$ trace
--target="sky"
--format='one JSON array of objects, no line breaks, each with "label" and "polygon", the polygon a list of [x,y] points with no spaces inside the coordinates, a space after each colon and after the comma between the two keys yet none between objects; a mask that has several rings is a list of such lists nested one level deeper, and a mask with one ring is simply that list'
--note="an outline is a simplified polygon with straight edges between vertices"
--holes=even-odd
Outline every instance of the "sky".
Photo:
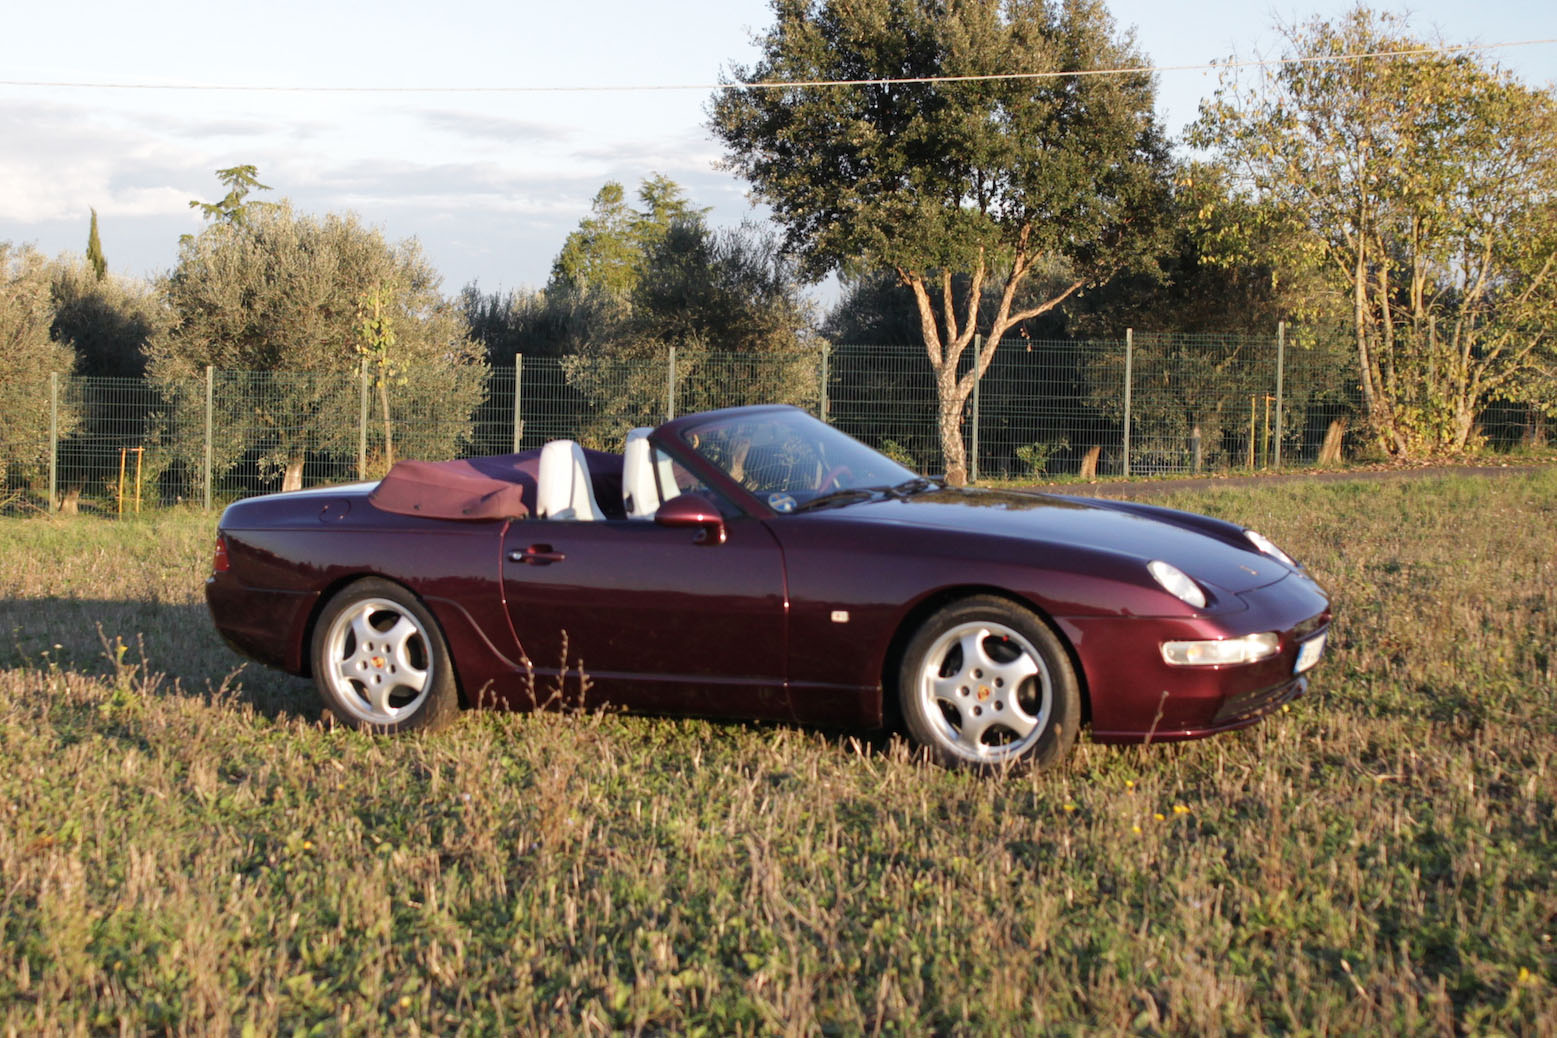
[{"label": "sky", "polygon": [[[768,0],[684,0],[672,5],[633,0],[446,0],[440,5],[384,0],[374,4],[289,0],[227,8],[184,0],[55,0],[12,5],[0,43],[0,241],[29,242],[48,254],[84,251],[93,207],[111,271],[150,278],[173,268],[179,236],[202,226],[188,202],[222,197],[215,169],[252,163],[272,190],[256,198],[287,198],[305,212],[353,211],[394,241],[415,236],[451,294],[472,281],[488,292],[543,286],[555,255],[607,179],[634,188],[652,172],[670,176],[718,226],[765,218],[738,177],[717,168],[722,151],[705,126],[711,83],[757,54],[752,37],[772,24]],[[1331,0],[1265,5],[1234,0],[1111,0],[1110,12],[1155,65],[1174,66],[1280,54],[1278,24],[1339,15],[1353,4]],[[1416,34],[1454,44],[1557,38],[1557,5],[1547,2],[1420,0],[1410,6],[1376,6],[1410,15]],[[1218,83],[1215,71],[1164,71],[1158,78],[1158,110],[1169,132],[1177,135]],[[1557,81],[1557,42],[1496,50],[1497,59],[1533,85]],[[579,88],[687,86],[695,89],[609,90]],[[299,88],[384,88],[368,92],[329,92]]]}]

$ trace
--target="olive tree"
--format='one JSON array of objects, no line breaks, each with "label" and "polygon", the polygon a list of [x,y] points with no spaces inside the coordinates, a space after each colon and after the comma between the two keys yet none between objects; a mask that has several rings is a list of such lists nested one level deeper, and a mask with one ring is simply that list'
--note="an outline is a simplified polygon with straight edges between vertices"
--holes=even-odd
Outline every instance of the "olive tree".
[{"label": "olive tree", "polygon": [[[467,431],[481,396],[482,364],[457,308],[439,294],[439,279],[413,239],[393,245],[352,215],[309,216],[279,203],[247,211],[243,220],[220,220],[181,242],[178,264],[161,285],[174,323],[150,348],[149,373],[171,393],[189,393],[208,365],[233,373],[218,395],[217,461],[225,469],[247,455],[265,472],[280,473],[284,490],[300,487],[304,463],[311,453],[352,454],[362,433],[360,401],[366,379],[378,414],[369,442],[380,467],[392,461],[394,448],[424,454],[448,454]],[[403,417],[397,432],[391,418],[396,411]]]},{"label": "olive tree", "polygon": [[[0,416],[0,490],[13,466],[35,463],[47,457],[51,419],[50,374],[70,375],[76,362],[72,350],[51,338],[53,265],[33,248],[0,241]],[[75,418],[67,413],[61,434],[69,432]]]},{"label": "olive tree", "polygon": [[[966,460],[960,425],[966,400],[997,352],[986,348],[977,367],[961,363],[976,334],[995,344],[1015,325],[1050,311],[1085,287],[1128,267],[1149,263],[1158,243],[1158,208],[1166,182],[1166,146],[1153,112],[1154,87],[1149,74],[1086,75],[1098,69],[1141,66],[1144,61],[1098,0],[974,0],[949,4],[932,0],[774,0],[775,23],[760,40],[763,55],[753,66],[734,68],[732,83],[711,102],[711,125],[726,146],[728,165],[747,179],[785,229],[785,246],[799,256],[806,276],[888,270],[911,290],[916,303],[920,336],[936,377],[939,435],[949,480],[966,482]],[[995,285],[993,311],[982,306],[991,279]],[[1024,285],[1043,289],[1023,300]]]}]

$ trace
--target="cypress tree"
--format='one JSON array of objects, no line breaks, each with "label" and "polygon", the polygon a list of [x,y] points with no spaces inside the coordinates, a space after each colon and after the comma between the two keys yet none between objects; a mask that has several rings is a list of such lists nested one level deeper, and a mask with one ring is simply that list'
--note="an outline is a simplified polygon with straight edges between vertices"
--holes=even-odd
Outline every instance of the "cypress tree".
[{"label": "cypress tree", "polygon": [[107,265],[100,241],[96,210],[92,207],[89,237],[86,253],[87,259],[99,281],[106,277]]}]

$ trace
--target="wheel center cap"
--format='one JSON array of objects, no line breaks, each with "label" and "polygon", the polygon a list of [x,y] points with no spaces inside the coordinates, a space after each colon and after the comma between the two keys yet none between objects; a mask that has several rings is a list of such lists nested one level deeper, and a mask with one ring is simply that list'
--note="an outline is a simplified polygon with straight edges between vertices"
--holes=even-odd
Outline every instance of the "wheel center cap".
[{"label": "wheel center cap", "polygon": [[373,656],[370,661],[371,666],[377,669],[382,669],[385,665],[386,662],[384,657],[380,656]]},{"label": "wheel center cap", "polygon": [[991,689],[987,686],[980,686],[977,695],[978,700],[982,702],[988,699],[991,694]]}]

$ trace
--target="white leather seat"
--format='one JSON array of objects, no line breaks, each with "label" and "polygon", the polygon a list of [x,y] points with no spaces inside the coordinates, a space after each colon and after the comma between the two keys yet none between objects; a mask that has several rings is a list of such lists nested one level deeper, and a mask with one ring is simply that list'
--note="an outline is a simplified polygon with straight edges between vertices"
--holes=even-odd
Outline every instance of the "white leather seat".
[{"label": "white leather seat", "polygon": [[536,483],[537,516],[546,519],[598,520],[602,515],[594,495],[586,459],[580,444],[571,440],[554,440],[544,445],[541,452]]},{"label": "white leather seat", "polygon": [[629,519],[651,519],[661,503],[655,475],[652,449],[647,437],[652,430],[646,427],[632,429],[627,435],[624,450],[622,488],[624,506]]}]

